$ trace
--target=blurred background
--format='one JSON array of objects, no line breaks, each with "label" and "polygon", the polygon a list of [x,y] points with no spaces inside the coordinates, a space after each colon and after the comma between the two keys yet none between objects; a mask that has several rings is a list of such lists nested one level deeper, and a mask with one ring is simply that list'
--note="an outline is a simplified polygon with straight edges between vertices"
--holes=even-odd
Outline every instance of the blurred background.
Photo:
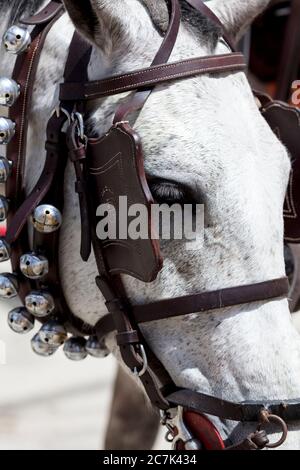
[{"label": "blurred background", "polygon": [[66,359],[62,351],[50,358],[40,358],[31,351],[30,340],[31,336],[16,336],[7,326],[7,312],[19,304],[11,302],[6,305],[1,301],[0,320],[0,340],[4,342],[5,350],[5,364],[0,364],[0,449],[98,449],[102,447],[110,406],[112,385],[116,370],[116,365],[112,357],[102,360],[98,360],[90,358],[78,363],[74,363]]}]

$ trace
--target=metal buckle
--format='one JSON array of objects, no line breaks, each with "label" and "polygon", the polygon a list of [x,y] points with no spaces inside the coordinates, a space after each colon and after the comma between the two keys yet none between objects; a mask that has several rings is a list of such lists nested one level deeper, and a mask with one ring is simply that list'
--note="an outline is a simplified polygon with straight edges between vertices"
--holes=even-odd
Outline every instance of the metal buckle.
[{"label": "metal buckle", "polygon": [[202,448],[201,443],[197,441],[187,428],[184,422],[183,415],[184,409],[180,406],[176,409],[161,412],[161,424],[167,427],[168,430],[165,436],[167,442],[172,444],[173,449],[176,450],[177,444],[182,441],[186,449],[187,450],[191,450],[189,447],[191,443],[193,446],[192,450],[200,450]]},{"label": "metal buckle", "polygon": [[148,368],[148,361],[146,353],[143,345],[141,344],[138,345],[139,351],[140,355],[141,353],[143,367],[142,368],[139,372],[137,368],[136,366],[132,371],[133,375],[136,377],[142,377],[146,372]]},{"label": "metal buckle", "polygon": [[71,118],[71,114],[64,108],[58,105],[58,106],[55,107],[51,114],[51,118],[55,113],[58,119],[60,117],[63,112],[67,118],[69,126],[70,125],[72,121]]}]

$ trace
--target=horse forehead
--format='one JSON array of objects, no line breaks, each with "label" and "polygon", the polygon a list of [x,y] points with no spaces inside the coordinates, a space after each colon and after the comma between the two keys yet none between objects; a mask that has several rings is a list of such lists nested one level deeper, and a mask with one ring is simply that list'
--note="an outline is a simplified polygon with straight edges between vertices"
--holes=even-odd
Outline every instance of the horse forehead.
[{"label": "horse forehead", "polygon": [[197,87],[192,80],[187,88],[183,90],[179,87],[175,90],[167,90],[155,93],[137,121],[137,128],[141,135],[145,152],[145,165],[148,170],[163,169],[190,173],[196,171],[210,171],[213,175],[232,168],[235,174],[241,173],[251,165],[251,171],[282,171],[284,185],[285,181],[284,176],[289,172],[290,164],[287,151],[266,123],[260,114],[249,89],[243,90],[242,86],[246,86],[244,76],[234,79],[230,92],[232,96],[224,96],[220,82],[215,86],[216,81],[206,78],[204,88],[209,89],[211,84],[211,93],[203,94],[197,95]]}]

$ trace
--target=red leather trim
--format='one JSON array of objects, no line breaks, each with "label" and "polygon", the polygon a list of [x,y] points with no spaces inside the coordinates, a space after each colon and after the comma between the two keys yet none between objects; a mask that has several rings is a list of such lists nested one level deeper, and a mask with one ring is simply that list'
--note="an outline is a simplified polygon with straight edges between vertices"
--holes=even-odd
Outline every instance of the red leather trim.
[{"label": "red leather trim", "polygon": [[193,436],[201,442],[204,447],[204,450],[224,450],[225,446],[222,438],[219,432],[212,422],[205,416],[191,411],[184,411],[184,420],[185,424]]}]

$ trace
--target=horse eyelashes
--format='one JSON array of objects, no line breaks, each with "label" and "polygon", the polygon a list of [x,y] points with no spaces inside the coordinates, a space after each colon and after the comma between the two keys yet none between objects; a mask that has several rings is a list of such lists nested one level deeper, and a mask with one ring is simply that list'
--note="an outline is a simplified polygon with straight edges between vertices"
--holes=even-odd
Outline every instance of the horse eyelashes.
[{"label": "horse eyelashes", "polygon": [[166,182],[159,181],[150,183],[150,189],[155,202],[160,203],[174,204],[178,203],[182,204],[188,201],[188,196],[184,188],[172,182]]}]

